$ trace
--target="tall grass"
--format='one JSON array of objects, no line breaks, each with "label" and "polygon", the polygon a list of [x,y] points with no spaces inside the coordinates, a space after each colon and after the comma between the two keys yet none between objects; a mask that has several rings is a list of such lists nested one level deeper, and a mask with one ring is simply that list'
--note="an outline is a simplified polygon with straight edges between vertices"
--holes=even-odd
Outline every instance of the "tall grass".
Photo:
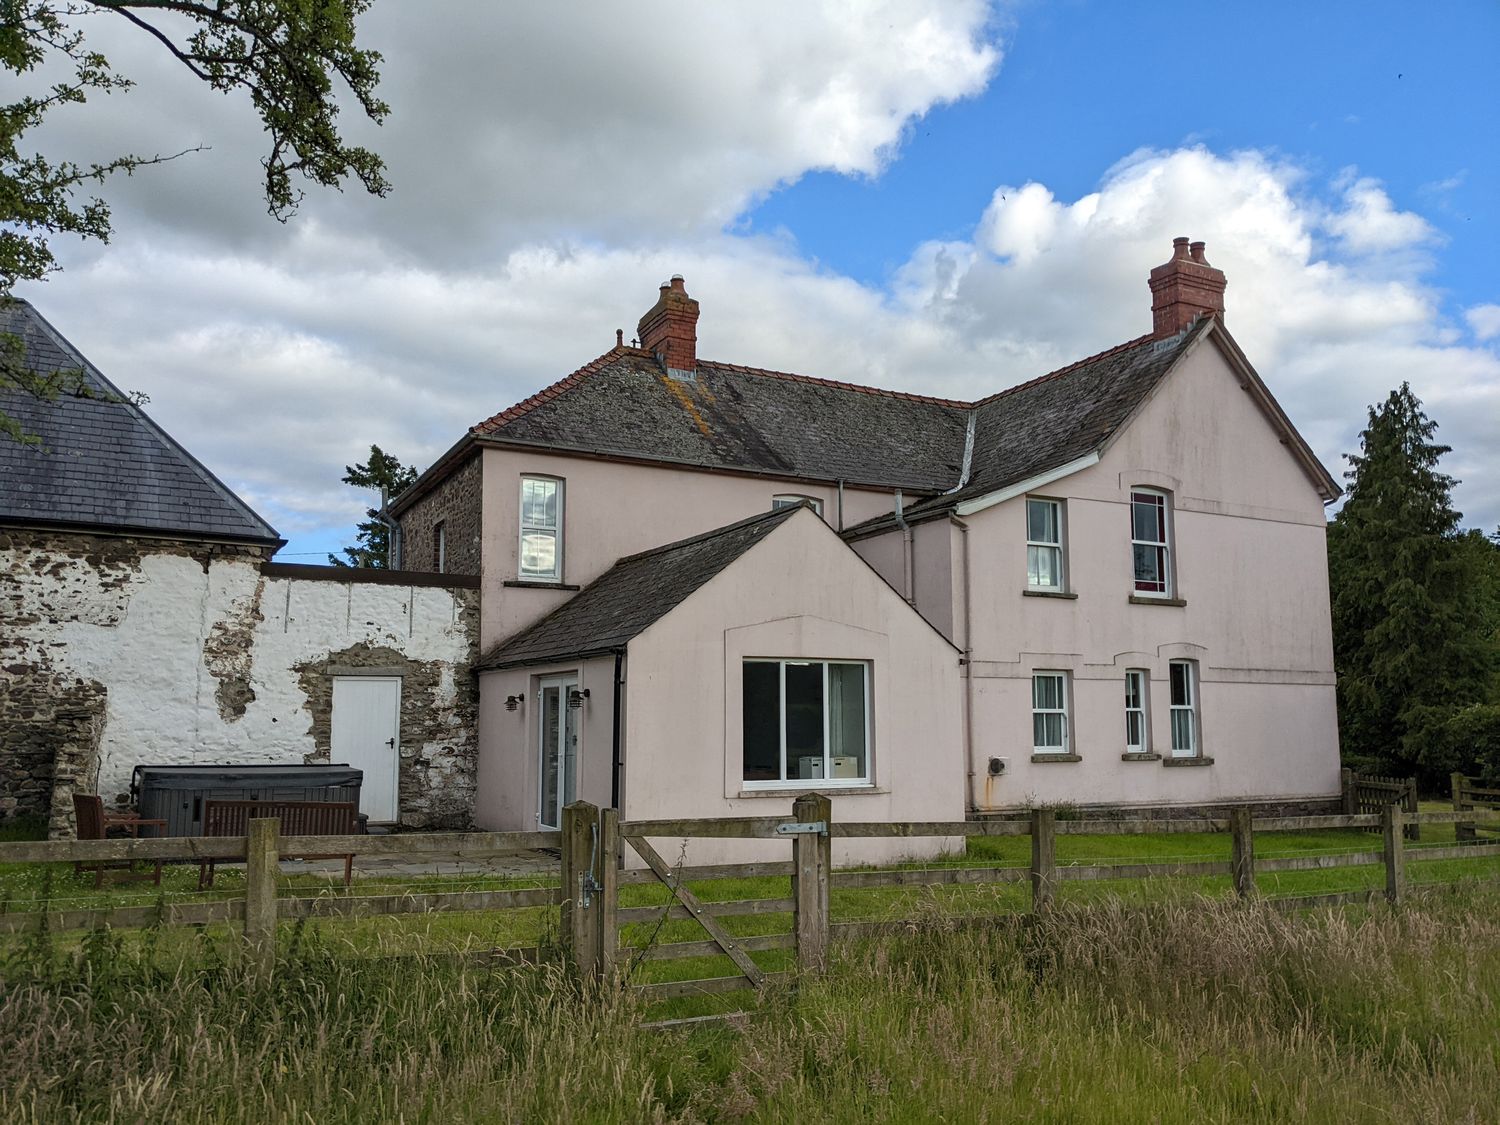
[{"label": "tall grass", "polygon": [[489,972],[442,958],[368,959],[304,931],[268,979],[209,955],[193,968],[162,969],[149,947],[100,933],[65,953],[41,937],[10,957],[0,992],[0,1120],[303,1122],[610,1121],[869,1121],[1220,1122],[1255,1120],[1451,1122],[1500,1120],[1500,893],[1471,888],[1434,895],[1404,908],[1286,915],[1266,906],[1207,901],[1146,907],[1080,906],[979,929],[938,918],[932,928],[840,950],[830,973],[746,1001],[751,1016],[717,1029],[641,1031],[642,1009],[628,990],[584,986],[553,966]]}]

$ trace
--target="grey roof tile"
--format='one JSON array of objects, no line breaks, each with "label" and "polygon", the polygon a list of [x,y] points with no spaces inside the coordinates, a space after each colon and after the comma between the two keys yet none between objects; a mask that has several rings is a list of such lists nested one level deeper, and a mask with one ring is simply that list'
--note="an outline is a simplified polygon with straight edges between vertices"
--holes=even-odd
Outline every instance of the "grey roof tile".
[{"label": "grey roof tile", "polygon": [[534,664],[620,649],[806,506],[801,505],[766,512],[691,538],[618,560],[614,566],[551,614],[490,650],[475,667],[479,670]]},{"label": "grey roof tile", "polygon": [[39,444],[20,444],[0,437],[0,522],[29,522],[114,528],[259,543],[279,543],[276,531],[140,410],[23,299],[0,303],[0,332],[21,337],[31,369],[42,374],[79,369],[81,393],[64,393],[50,403],[10,387],[0,387],[0,410],[18,420],[24,430],[41,438]]}]

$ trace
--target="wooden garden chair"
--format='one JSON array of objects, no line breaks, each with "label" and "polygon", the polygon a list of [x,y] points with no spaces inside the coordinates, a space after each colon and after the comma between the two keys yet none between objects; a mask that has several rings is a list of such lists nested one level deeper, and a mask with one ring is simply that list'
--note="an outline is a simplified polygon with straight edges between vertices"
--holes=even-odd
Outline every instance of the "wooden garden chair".
[{"label": "wooden garden chair", "polygon": [[[106,811],[101,796],[75,793],[73,797],[77,839],[82,840],[105,840],[111,828],[120,829],[139,839],[141,828],[156,828],[159,835],[164,835],[167,824],[166,820],[142,818],[136,813],[111,813]],[[90,868],[95,872],[95,888],[103,887],[106,869],[124,869],[124,873],[116,875],[114,881],[121,882],[150,879],[159,887],[162,873],[162,860],[154,860],[154,873],[133,873],[131,860],[117,861],[75,862],[75,872],[81,874]]]}]

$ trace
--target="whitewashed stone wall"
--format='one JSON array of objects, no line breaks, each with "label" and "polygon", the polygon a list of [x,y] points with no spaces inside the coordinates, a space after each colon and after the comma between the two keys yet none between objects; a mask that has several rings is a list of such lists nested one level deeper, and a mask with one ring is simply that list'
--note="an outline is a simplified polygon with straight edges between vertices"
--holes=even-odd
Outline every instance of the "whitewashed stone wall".
[{"label": "whitewashed stone wall", "polygon": [[296,763],[328,759],[332,668],[357,666],[398,667],[403,675],[400,788],[403,823],[412,826],[462,826],[472,811],[477,691],[469,671],[477,641],[477,590],[267,576],[254,555],[223,553],[225,548],[12,530],[0,538],[0,816],[35,814],[40,789],[49,789],[47,813],[56,831],[70,820],[73,787],[123,800],[135,764]]}]

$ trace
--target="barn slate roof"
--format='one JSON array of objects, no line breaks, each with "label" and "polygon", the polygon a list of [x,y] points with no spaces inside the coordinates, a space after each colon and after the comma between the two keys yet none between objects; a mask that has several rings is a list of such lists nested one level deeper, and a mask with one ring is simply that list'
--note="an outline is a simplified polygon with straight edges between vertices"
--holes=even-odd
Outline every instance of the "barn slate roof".
[{"label": "barn slate roof", "polygon": [[613,567],[543,619],[497,645],[480,659],[475,670],[497,669],[616,651],[672,610],[807,505],[803,504],[762,513],[700,535],[617,560]]},{"label": "barn slate roof", "polygon": [[278,533],[133,403],[25,300],[15,298],[0,303],[0,332],[21,338],[29,369],[41,374],[78,371],[77,386],[49,402],[14,388],[0,386],[0,408],[40,441],[31,445],[0,437],[0,523],[48,524],[279,545]]}]

